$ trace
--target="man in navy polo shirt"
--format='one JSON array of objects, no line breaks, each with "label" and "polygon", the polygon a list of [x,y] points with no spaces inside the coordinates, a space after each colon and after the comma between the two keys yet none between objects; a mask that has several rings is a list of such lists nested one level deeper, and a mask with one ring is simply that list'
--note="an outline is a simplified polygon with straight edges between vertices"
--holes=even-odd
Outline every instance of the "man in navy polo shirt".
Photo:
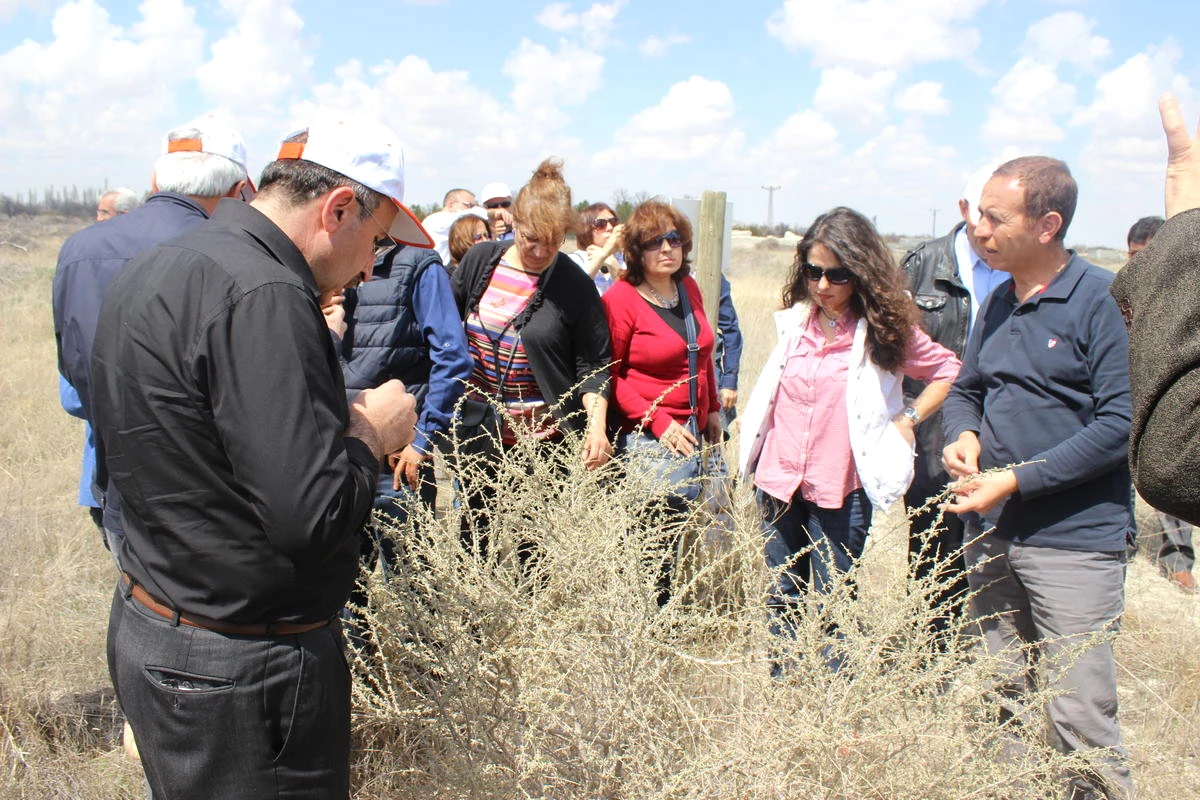
[{"label": "man in navy polo shirt", "polygon": [[1064,248],[1064,236],[1076,207],[1077,187],[1065,163],[1045,157],[1024,157],[1002,164],[983,189],[976,235],[989,265],[1012,275],[985,302],[968,345],[961,371],[942,410],[947,444],[943,457],[957,497],[946,509],[968,516],[966,559],[975,615],[979,618],[989,652],[1009,663],[998,689],[1007,712],[1033,723],[1034,710],[1021,701],[1034,683],[1027,645],[1036,644],[1045,681],[1061,692],[1048,705],[1050,743],[1062,752],[1090,750],[1091,768],[1071,775],[1072,798],[1126,798],[1133,793],[1127,754],[1121,744],[1112,638],[1122,616],[1126,541],[1132,530],[1127,453],[1131,414],[1128,377],[1128,340],[1122,318],[1108,290],[1113,276]]}]

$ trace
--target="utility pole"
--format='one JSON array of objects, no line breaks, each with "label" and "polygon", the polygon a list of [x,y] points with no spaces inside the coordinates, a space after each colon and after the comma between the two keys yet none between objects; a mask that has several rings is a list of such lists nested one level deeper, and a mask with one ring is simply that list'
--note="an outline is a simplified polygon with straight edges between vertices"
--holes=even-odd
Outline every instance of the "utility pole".
[{"label": "utility pole", "polygon": [[937,235],[936,220],[937,212],[937,208],[932,208],[934,209],[930,209],[932,216],[932,222],[931,237],[936,239]]},{"label": "utility pole", "polygon": [[781,188],[781,186],[775,185],[768,185],[760,187],[768,192],[767,221],[768,230],[774,228],[773,207],[773,195],[775,191]]}]

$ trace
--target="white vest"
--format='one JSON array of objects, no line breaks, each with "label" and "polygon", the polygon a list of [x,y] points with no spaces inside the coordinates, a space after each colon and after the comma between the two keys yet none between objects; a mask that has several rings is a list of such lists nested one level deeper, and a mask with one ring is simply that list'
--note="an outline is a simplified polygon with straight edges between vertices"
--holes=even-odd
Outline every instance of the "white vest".
[{"label": "white vest", "polygon": [[[866,321],[858,319],[849,359],[846,395],[850,444],[858,476],[869,499],[876,509],[882,509],[899,500],[913,480],[915,447],[907,442],[891,420],[903,409],[902,375],[882,370],[869,359],[866,349]],[[812,303],[802,302],[775,314],[778,341],[760,372],[741,420],[739,447],[739,467],[744,477],[751,479],[773,414],[779,385],[788,356],[811,316]]]}]

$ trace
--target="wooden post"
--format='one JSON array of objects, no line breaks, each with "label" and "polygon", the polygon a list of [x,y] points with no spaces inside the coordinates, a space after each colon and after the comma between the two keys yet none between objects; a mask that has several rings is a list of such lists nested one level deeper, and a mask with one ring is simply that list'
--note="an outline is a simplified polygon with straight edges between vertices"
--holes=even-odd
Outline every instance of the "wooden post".
[{"label": "wooden post", "polygon": [[713,331],[717,331],[717,324],[722,262],[724,251],[724,242],[726,203],[726,193],[706,190],[702,193],[695,235],[696,258],[694,264],[694,276],[701,289],[707,318]]}]

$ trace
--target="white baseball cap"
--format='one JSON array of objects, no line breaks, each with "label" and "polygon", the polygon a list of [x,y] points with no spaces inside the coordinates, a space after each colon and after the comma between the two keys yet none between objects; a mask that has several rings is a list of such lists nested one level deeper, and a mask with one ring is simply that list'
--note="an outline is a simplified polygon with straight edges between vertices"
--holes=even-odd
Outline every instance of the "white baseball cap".
[{"label": "white baseball cap", "polygon": [[481,205],[489,200],[500,198],[511,198],[512,194],[510,189],[506,183],[500,182],[492,182],[485,185],[479,194],[478,199]]},{"label": "white baseball cap", "polygon": [[432,249],[434,241],[415,216],[403,203],[404,191],[404,157],[401,143],[394,131],[376,120],[332,109],[317,110],[308,127],[286,137],[290,139],[307,129],[307,142],[282,142],[277,159],[302,159],[325,167],[392,199],[399,211],[387,234],[399,243]]},{"label": "white baseball cap", "polygon": [[[228,116],[219,111],[210,111],[200,117],[170,130],[163,137],[162,154],[185,152],[201,152],[225,157],[241,166],[247,173],[247,180],[252,193],[255,189],[249,174],[245,141]],[[171,134],[191,128],[199,133],[198,137],[171,138]]]}]

